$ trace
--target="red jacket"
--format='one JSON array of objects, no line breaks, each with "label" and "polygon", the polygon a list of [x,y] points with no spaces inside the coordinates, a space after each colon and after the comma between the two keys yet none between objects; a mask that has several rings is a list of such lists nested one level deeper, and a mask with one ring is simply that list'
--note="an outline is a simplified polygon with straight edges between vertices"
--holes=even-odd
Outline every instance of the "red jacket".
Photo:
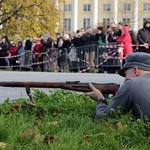
[{"label": "red jacket", "polygon": [[129,32],[129,27],[128,26],[124,26],[123,29],[123,33],[117,40],[117,42],[122,42],[123,44],[123,55],[127,55],[133,52],[132,44],[132,40]]},{"label": "red jacket", "polygon": [[36,41],[36,44],[34,50],[34,54],[35,58],[39,58],[39,54],[42,46],[41,39],[39,37]]},{"label": "red jacket", "polygon": [[18,46],[14,46],[10,47],[10,50],[9,51],[12,57],[13,56],[18,55]]}]

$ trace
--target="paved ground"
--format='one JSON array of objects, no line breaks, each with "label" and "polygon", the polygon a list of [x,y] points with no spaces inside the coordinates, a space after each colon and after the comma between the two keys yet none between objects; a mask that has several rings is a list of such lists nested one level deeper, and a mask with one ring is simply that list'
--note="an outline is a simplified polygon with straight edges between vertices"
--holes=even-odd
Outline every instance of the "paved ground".
[{"label": "paved ground", "polygon": [[[80,81],[86,83],[92,82],[95,83],[115,83],[122,84],[124,80],[125,79],[116,74],[102,74],[84,73],[60,73],[38,72],[9,72],[1,71],[0,74],[0,81],[27,81],[48,82],[57,82],[76,81]],[[26,98],[27,96],[24,88],[15,88],[7,87],[9,88],[4,87],[0,87],[0,102],[1,104],[4,100],[4,99],[8,98],[12,100],[18,98],[24,97]],[[48,89],[39,89],[47,92],[50,90]]]}]

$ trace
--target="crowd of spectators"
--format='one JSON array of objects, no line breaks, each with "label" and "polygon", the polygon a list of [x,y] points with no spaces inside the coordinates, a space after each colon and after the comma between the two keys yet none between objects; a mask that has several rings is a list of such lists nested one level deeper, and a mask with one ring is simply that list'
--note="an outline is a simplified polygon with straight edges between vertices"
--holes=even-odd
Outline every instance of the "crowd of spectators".
[{"label": "crowd of spectators", "polygon": [[[52,37],[51,33],[47,33],[43,35],[39,35],[39,37],[31,39],[28,35],[24,42],[23,40],[19,40],[18,43],[13,43],[15,42],[9,40],[7,36],[2,37],[0,41],[0,68],[6,68],[11,65],[13,70],[20,70],[20,65],[22,61],[22,54],[27,52],[31,52],[32,56],[32,63],[34,63],[29,70],[31,69],[36,72],[38,66],[41,71],[45,71],[45,64],[43,63],[37,65],[36,62],[43,62],[45,57],[46,52],[52,61],[55,56],[55,62],[59,68],[58,71],[64,70],[65,64],[67,62],[69,66],[71,72],[78,72],[77,65],[82,65],[83,62],[79,62],[79,58],[84,59],[86,63],[86,67],[93,67],[95,64],[96,46],[99,45],[108,44],[116,42],[120,42],[122,44],[123,52],[123,57],[126,57],[127,55],[136,51],[150,53],[150,22],[146,21],[143,26],[143,28],[139,29],[138,33],[134,33],[134,32],[129,25],[124,24],[120,22],[116,25],[115,23],[111,23],[111,24],[107,26],[107,31],[104,30],[103,26],[99,26],[95,31],[92,27],[88,27],[85,29],[79,29],[76,33],[72,34],[64,34],[62,37],[60,33],[57,33],[55,38]],[[57,58],[54,54],[54,50],[57,50]]]}]

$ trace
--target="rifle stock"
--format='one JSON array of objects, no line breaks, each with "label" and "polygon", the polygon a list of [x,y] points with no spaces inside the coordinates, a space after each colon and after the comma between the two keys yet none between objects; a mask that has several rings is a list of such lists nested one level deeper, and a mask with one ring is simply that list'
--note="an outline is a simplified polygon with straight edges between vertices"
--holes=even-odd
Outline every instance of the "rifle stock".
[{"label": "rifle stock", "polygon": [[[89,86],[89,83],[79,83],[79,81],[67,82],[28,82],[12,81],[2,81],[1,83],[0,81],[0,86],[7,87],[24,87],[41,88],[58,88],[70,90],[84,92],[90,92],[91,90]],[[115,83],[107,83],[103,84],[95,83],[91,83],[104,94],[115,94],[119,87],[119,85]]]}]

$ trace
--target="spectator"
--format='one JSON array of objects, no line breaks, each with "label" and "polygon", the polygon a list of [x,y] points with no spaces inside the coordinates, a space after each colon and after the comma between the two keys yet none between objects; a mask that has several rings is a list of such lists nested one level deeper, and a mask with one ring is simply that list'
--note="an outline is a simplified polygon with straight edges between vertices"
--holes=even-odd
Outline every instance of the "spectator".
[{"label": "spectator", "polygon": [[6,58],[1,58],[0,61],[0,66],[2,66],[2,69],[6,69],[6,68],[8,64],[7,65],[7,60],[6,60],[9,55],[9,45],[7,41],[6,42],[6,37],[5,36],[1,38],[0,47],[0,57],[4,57]]},{"label": "spectator", "polygon": [[31,70],[31,66],[32,54],[31,55],[32,42],[30,36],[27,36],[27,39],[25,43],[24,50],[24,55],[22,56],[21,69],[21,70],[26,71],[30,71]]},{"label": "spectator", "polygon": [[133,52],[132,44],[132,40],[129,32],[129,27],[128,26],[124,26],[122,30],[122,34],[117,40],[117,41],[122,43],[123,45],[123,57],[125,57],[129,54]]},{"label": "spectator", "polygon": [[103,27],[101,26],[97,28],[97,33],[95,34],[95,38],[96,44],[100,45],[105,43],[106,37],[103,31]]},{"label": "spectator", "polygon": [[117,36],[119,38],[122,34],[123,26],[124,26],[122,22],[120,22],[117,24],[118,30],[116,34],[116,38]]},{"label": "spectator", "polygon": [[54,44],[55,48],[61,49],[60,48],[62,47],[63,43],[63,38],[62,38],[60,33],[56,33],[56,41],[55,39]]},{"label": "spectator", "polygon": [[[32,66],[33,71],[36,71],[38,69],[38,65],[37,62],[40,62],[41,54],[42,56],[41,51],[42,44],[41,41],[41,35],[39,35],[37,39],[35,39],[32,45],[32,52],[33,54],[32,61],[34,64]],[[39,67],[41,65],[40,63]]]},{"label": "spectator", "polygon": [[53,52],[52,49],[54,42],[52,38],[52,36],[50,32],[49,32],[41,38],[42,47],[41,48],[41,54],[42,52],[41,58],[40,58],[42,62],[45,61],[45,64],[41,64],[41,70],[43,71],[47,71],[45,70],[49,71],[53,71],[53,62],[49,60],[52,60],[53,56]]},{"label": "spectator", "polygon": [[91,27],[87,27],[86,32],[83,36],[82,38],[84,46],[85,46],[84,51],[85,49],[85,56],[86,66],[89,67],[89,66],[92,67],[94,66],[95,52],[95,44],[94,46],[95,42],[95,38],[92,32],[92,28]]},{"label": "spectator", "polygon": [[41,49],[43,53],[44,52],[50,51],[51,47],[52,49],[53,44],[53,40],[51,34],[52,33],[47,33],[46,35],[42,36],[41,41],[42,45]]},{"label": "spectator", "polygon": [[19,61],[15,62],[23,66],[23,58],[24,48],[23,43],[20,39],[20,41],[18,41],[18,53],[19,57],[18,55],[18,60]]},{"label": "spectator", "polygon": [[61,48],[62,52],[61,53],[61,62],[59,68],[62,70],[66,70],[68,65],[68,59],[67,55],[70,51],[71,46],[71,42],[69,34],[64,34],[63,39],[63,43]]},{"label": "spectator", "polygon": [[132,41],[132,45],[134,45],[134,46],[132,46],[134,51],[136,51],[136,46],[135,46],[137,44],[137,40],[135,32],[132,30],[131,25],[127,25],[129,26],[129,31]]},{"label": "spectator", "polygon": [[77,54],[76,50],[78,50],[74,47],[73,46],[70,50],[69,54],[68,52],[69,64],[69,68],[70,72],[78,72],[77,59]]},{"label": "spectator", "polygon": [[117,29],[115,28],[117,28],[115,23],[113,21],[110,25],[110,26],[107,27],[107,31],[106,40],[107,43],[111,43],[116,42],[117,37],[118,38],[116,34],[117,33]]},{"label": "spectator", "polygon": [[150,53],[150,45],[149,47],[150,41],[150,21],[145,21],[142,29],[139,30],[137,35],[137,39],[139,43],[140,44],[145,46],[140,46],[138,49],[139,52],[143,52]]},{"label": "spectator", "polygon": [[24,50],[27,51],[31,51],[32,46],[32,42],[30,36],[27,36],[27,41],[26,39]]},{"label": "spectator", "polygon": [[10,52],[9,50],[10,54],[10,65],[12,68],[12,70],[18,70],[20,68],[18,62],[17,64],[18,59],[17,54],[18,56],[18,46],[13,42],[11,47],[10,48]]},{"label": "spectator", "polygon": [[71,41],[74,46],[76,49],[76,54],[77,52],[76,58],[77,56],[79,62],[79,66],[81,69],[84,65],[83,61],[84,57],[84,50],[82,36],[83,36],[83,32],[81,30],[77,30],[76,34],[74,38],[75,39],[71,39],[73,40]]},{"label": "spectator", "polygon": [[54,42],[54,47],[57,48],[58,53],[57,64],[59,68],[58,69],[59,72],[61,72],[61,65],[62,59],[61,61],[62,57],[61,54],[62,50],[61,50],[63,43],[63,39],[60,33],[56,33],[56,40]]}]

